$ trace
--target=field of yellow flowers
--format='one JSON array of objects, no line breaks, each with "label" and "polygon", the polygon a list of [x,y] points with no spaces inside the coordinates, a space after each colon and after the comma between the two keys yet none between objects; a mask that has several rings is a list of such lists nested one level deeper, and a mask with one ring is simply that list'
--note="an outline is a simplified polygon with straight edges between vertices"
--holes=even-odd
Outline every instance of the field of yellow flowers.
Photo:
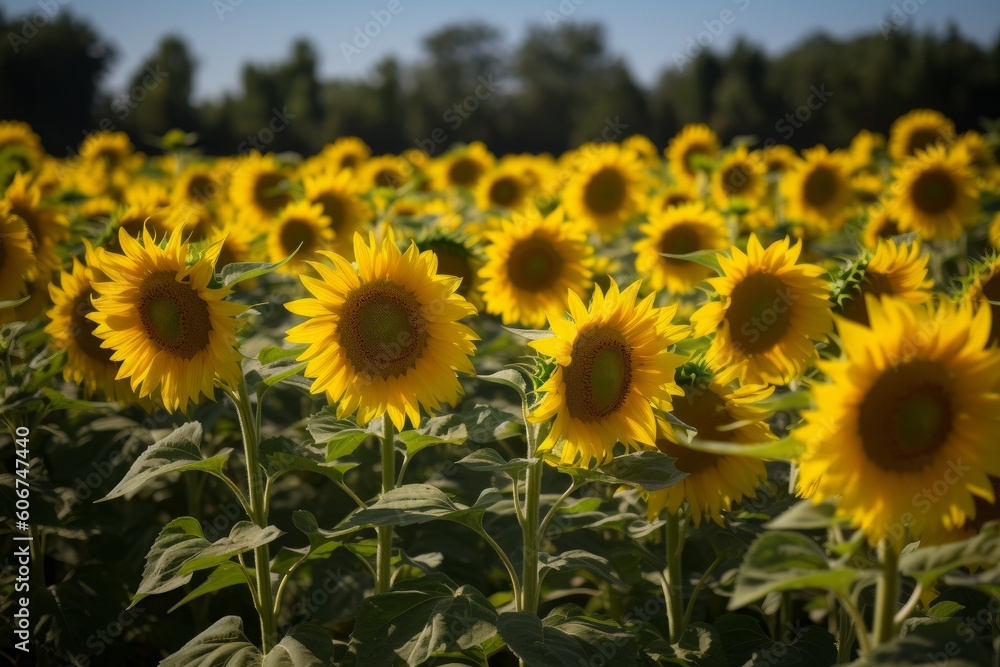
[{"label": "field of yellow flowers", "polygon": [[749,137],[725,147],[707,125],[687,125],[662,152],[643,136],[584,145],[564,155],[495,155],[478,142],[433,157],[417,150],[377,156],[358,138],[340,137],[315,156],[258,153],[206,158],[180,130],[162,137],[163,155],[145,156],[121,133],[91,133],[72,158],[51,158],[25,123],[0,122],[0,354],[3,366],[1,510],[6,558],[0,580],[7,658],[30,652],[46,665],[282,666],[515,665],[529,666],[995,665],[1000,658],[1000,345],[1000,136],[957,132],[948,117],[917,109],[895,121],[887,137],[861,130],[846,149],[795,149]]}]

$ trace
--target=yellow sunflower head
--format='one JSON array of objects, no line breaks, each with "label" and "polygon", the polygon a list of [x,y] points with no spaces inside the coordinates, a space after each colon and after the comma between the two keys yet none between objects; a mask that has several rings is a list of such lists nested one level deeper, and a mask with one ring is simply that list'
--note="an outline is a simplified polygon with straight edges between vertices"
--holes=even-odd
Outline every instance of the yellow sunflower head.
[{"label": "yellow sunflower head", "polygon": [[902,228],[906,231],[917,231],[926,239],[954,239],[960,236],[965,227],[975,222],[979,215],[979,194],[974,176],[961,153],[949,152],[944,147],[932,146],[906,161],[894,171],[896,197],[894,201]]},{"label": "yellow sunflower head", "polygon": [[475,188],[475,198],[477,207],[484,211],[492,209],[518,209],[524,206],[532,190],[530,183],[523,177],[520,171],[509,166],[502,165],[489,172],[481,178]]},{"label": "yellow sunflower head", "polygon": [[764,249],[755,235],[751,235],[746,253],[733,246],[729,255],[718,258],[724,275],[707,279],[720,297],[704,305],[690,317],[696,337],[715,333],[706,357],[708,367],[717,372],[742,362],[740,379],[753,383],[784,384],[801,375],[817,357],[814,341],[823,340],[832,328],[829,297],[829,283],[824,277],[825,271],[816,265],[796,264],[801,251],[801,241],[791,246],[787,237]]},{"label": "yellow sunflower head", "polygon": [[813,386],[813,409],[803,412],[804,422],[793,434],[807,446],[799,466],[799,493],[816,501],[837,498],[837,512],[863,530],[872,545],[889,536],[900,547],[928,530],[959,527],[974,516],[976,496],[993,503],[995,497],[989,476],[1000,477],[1000,457],[996,456],[996,444],[1000,439],[1000,348],[987,346],[990,327],[990,311],[948,301],[915,305],[897,299],[868,297],[870,328],[841,318],[837,322],[844,358],[819,363],[829,382]]},{"label": "yellow sunflower head", "polygon": [[16,172],[31,172],[37,169],[41,164],[45,153],[39,137],[26,122],[15,121],[0,121],[0,188],[5,187]]},{"label": "yellow sunflower head", "polygon": [[994,215],[990,224],[988,232],[990,241],[994,249],[1000,250],[1000,212],[994,213]]},{"label": "yellow sunflower head", "polygon": [[[25,280],[27,276],[37,273],[35,269],[36,261],[28,228],[23,219],[0,209],[0,301],[18,300],[24,296],[26,288]],[[0,310],[0,318],[10,310]]]},{"label": "yellow sunflower head", "polygon": [[58,245],[68,236],[68,221],[65,215],[59,210],[42,202],[42,192],[31,182],[29,174],[18,173],[8,187],[0,203],[0,215],[13,215],[19,217],[26,225],[37,264],[30,269],[28,279],[33,279],[40,273],[59,269],[61,265],[57,252]]},{"label": "yellow sunflower head", "polygon": [[756,151],[750,156],[760,162],[763,162],[766,172],[770,174],[783,174],[796,166],[799,160],[799,156],[795,149],[790,146],[782,144],[775,144]]},{"label": "yellow sunflower head", "polygon": [[357,179],[349,169],[335,173],[328,171],[315,174],[305,179],[303,183],[306,201],[320,205],[324,216],[329,217],[330,227],[334,233],[333,250],[349,258],[353,258],[353,235],[360,230],[373,218],[372,206],[362,199]]},{"label": "yellow sunflower head", "polygon": [[622,150],[618,144],[605,143],[585,149],[581,147],[576,160],[576,172],[567,183],[562,195],[562,200],[568,215],[574,220],[586,225],[606,238],[620,232],[628,221],[634,217],[644,203],[645,191],[644,169],[634,153]]},{"label": "yellow sunflower head", "polygon": [[[686,447],[688,432],[658,414],[656,447],[676,460],[675,467],[689,475],[677,484],[647,494],[647,516],[652,522],[665,509],[675,516],[685,500],[690,508],[692,521],[696,527],[703,520],[711,520],[723,526],[722,514],[745,497],[752,497],[767,475],[764,462],[756,458],[710,454]],[[672,414],[676,419],[697,431],[696,440],[745,444],[754,444],[776,439],[766,421],[771,412],[755,405],[770,396],[774,389],[768,385],[738,384],[739,367],[733,367],[715,376],[703,372],[679,373],[678,383],[684,394],[673,399]]]},{"label": "yellow sunflower head", "polygon": [[167,238],[162,248],[146,229],[140,239],[133,239],[124,229],[119,230],[119,243],[124,254],[107,253],[102,255],[100,268],[108,280],[92,284],[99,296],[93,303],[95,311],[86,316],[98,324],[92,333],[103,340],[102,347],[112,350],[111,361],[120,363],[116,379],[127,379],[140,397],[157,396],[168,411],[184,410],[203,396],[213,399],[216,379],[229,388],[239,383],[241,355],[236,348],[237,316],[246,310],[246,306],[224,300],[229,290],[210,288],[220,244],[209,246],[193,265],[188,266],[189,245],[183,241],[183,230],[177,227]]},{"label": "yellow sunflower head", "polygon": [[892,240],[879,240],[874,252],[865,252],[862,257],[845,272],[844,283],[839,296],[839,306],[844,318],[868,326],[867,296],[891,296],[912,303],[923,303],[930,298],[933,281],[927,278],[927,267],[929,256],[921,252],[920,244],[916,241],[911,245],[897,244]]},{"label": "yellow sunflower head", "polygon": [[997,166],[996,157],[993,150],[983,135],[974,131],[969,131],[960,136],[955,142],[952,148],[954,152],[961,154],[964,160],[977,175],[984,175]]},{"label": "yellow sunflower head", "polygon": [[655,144],[645,135],[637,134],[625,138],[621,143],[622,149],[634,152],[639,158],[642,163],[650,166],[656,163],[659,157],[659,152]]},{"label": "yellow sunflower head", "polygon": [[781,183],[781,189],[787,205],[787,217],[804,225],[809,233],[817,236],[840,227],[851,196],[848,165],[842,154],[836,151],[831,153],[823,146],[804,151],[803,157],[791,171],[785,175]]},{"label": "yellow sunflower head", "polygon": [[436,411],[442,403],[455,404],[462,390],[455,372],[475,373],[470,358],[474,352],[476,335],[458,320],[475,313],[475,308],[455,292],[460,284],[458,278],[437,274],[437,259],[433,252],[419,252],[412,243],[404,254],[398,250],[391,229],[380,245],[370,233],[367,246],[360,234],[355,235],[356,268],[336,253],[321,253],[333,262],[333,268],[317,262],[312,263],[320,278],[300,277],[312,297],[286,304],[289,311],[310,319],[288,330],[288,341],[309,346],[299,359],[308,362],[304,376],[314,379],[312,393],[326,393],[329,402],[337,405],[338,419],[356,413],[359,424],[387,414],[397,429],[402,429],[407,418],[414,427],[420,424],[420,408]]},{"label": "yellow sunflower head", "polygon": [[725,155],[711,177],[711,190],[716,205],[723,209],[736,208],[745,210],[757,205],[765,196],[768,188],[764,163],[749,154],[746,147],[742,145]]},{"label": "yellow sunflower head", "polygon": [[690,185],[673,185],[665,188],[653,197],[649,207],[649,212],[665,211],[670,208],[693,203],[698,200],[698,196],[697,189]]},{"label": "yellow sunflower head", "polygon": [[332,249],[336,233],[331,227],[331,218],[323,214],[323,206],[305,200],[290,204],[282,210],[267,233],[267,245],[270,262],[279,262],[299,249],[293,259],[281,267],[278,271],[291,275],[297,275],[306,269],[308,260],[316,259],[318,251]]},{"label": "yellow sunflower head", "polygon": [[262,155],[254,151],[240,161],[230,182],[228,196],[235,206],[249,215],[258,223],[263,223],[272,219],[293,200],[287,186],[286,174],[273,155]]},{"label": "yellow sunflower head", "polygon": [[972,271],[973,277],[965,292],[965,299],[975,307],[979,307],[990,310],[992,314],[990,340],[991,344],[1000,343],[1000,305],[996,305],[1000,302],[1000,255],[993,254],[984,261],[976,265]]},{"label": "yellow sunflower head", "polygon": [[197,209],[205,208],[219,203],[226,196],[222,176],[217,169],[205,164],[194,164],[183,171],[177,180],[171,193],[171,200],[174,205],[185,206]]},{"label": "yellow sunflower head", "polygon": [[415,242],[420,252],[431,251],[436,256],[438,264],[437,272],[442,275],[454,276],[461,280],[456,292],[479,309],[482,304],[479,271],[483,263],[478,253],[473,247],[470,240],[457,233],[441,230],[433,230]]},{"label": "yellow sunflower head", "polygon": [[938,111],[924,109],[915,109],[895,120],[890,129],[888,144],[888,153],[894,160],[901,161],[916,155],[918,151],[927,149],[938,144],[948,145],[953,142],[956,130],[952,121]]},{"label": "yellow sunflower head", "polygon": [[861,235],[861,239],[865,247],[873,249],[877,246],[880,240],[887,239],[904,233],[900,225],[894,201],[888,200],[881,206],[873,206],[868,208],[868,218]]},{"label": "yellow sunflower head", "polygon": [[547,437],[538,447],[542,452],[561,446],[560,458],[563,464],[589,466],[607,462],[612,458],[615,445],[620,442],[629,448],[653,447],[656,440],[656,423],[653,404],[669,409],[672,396],[682,393],[674,380],[674,372],[685,358],[667,350],[687,334],[687,327],[672,324],[677,304],[664,308],[654,308],[654,293],[638,302],[639,281],[622,291],[612,280],[609,291],[596,290],[588,308],[574,292],[569,295],[569,318],[553,312],[548,318],[554,336],[529,342],[535,350],[555,360],[555,370],[538,390],[544,396],[532,409],[528,419],[536,423],[553,422]]},{"label": "yellow sunflower head", "polygon": [[528,216],[502,221],[501,228],[484,234],[487,243],[485,250],[486,263],[480,271],[481,288],[487,312],[500,316],[504,324],[543,327],[548,310],[565,311],[568,292],[583,296],[590,287],[593,250],[581,229],[568,223],[562,210],[558,209],[545,216],[533,211]]},{"label": "yellow sunflower head", "polygon": [[332,166],[336,171],[347,170],[358,170],[371,155],[371,149],[362,139],[351,136],[339,137],[333,144],[327,145],[322,151],[319,156],[323,162]]},{"label": "yellow sunflower head", "polygon": [[391,190],[399,190],[410,182],[414,174],[414,170],[411,164],[402,158],[394,155],[383,155],[366,160],[359,169],[356,177],[362,189],[367,190],[377,188],[385,188]]},{"label": "yellow sunflower head", "polygon": [[853,172],[874,170],[876,167],[874,163],[877,154],[885,148],[886,141],[884,136],[865,130],[860,130],[852,140],[847,150],[848,158]]},{"label": "yellow sunflower head", "polygon": [[482,176],[494,165],[495,157],[487,149],[483,143],[476,141],[464,147],[454,150],[435,160],[430,166],[434,189],[445,190],[455,188],[474,188]]},{"label": "yellow sunflower head", "polygon": [[81,159],[89,165],[98,167],[106,171],[111,171],[126,166],[129,158],[133,153],[134,148],[127,134],[120,132],[95,132],[87,135],[80,147],[79,154]]},{"label": "yellow sunflower head", "polygon": [[665,288],[674,293],[683,293],[711,275],[711,269],[690,261],[664,256],[666,254],[681,255],[704,250],[726,248],[730,243],[730,232],[722,215],[714,209],[707,209],[702,203],[692,203],[668,209],[663,212],[650,212],[648,222],[640,227],[643,235],[634,247],[636,254],[635,265],[637,274],[648,280],[648,286],[655,291]]},{"label": "yellow sunflower head", "polygon": [[678,183],[689,183],[696,180],[699,170],[704,170],[706,161],[714,161],[718,156],[720,145],[718,137],[707,125],[699,124],[686,125],[670,142],[664,152],[671,172]]}]

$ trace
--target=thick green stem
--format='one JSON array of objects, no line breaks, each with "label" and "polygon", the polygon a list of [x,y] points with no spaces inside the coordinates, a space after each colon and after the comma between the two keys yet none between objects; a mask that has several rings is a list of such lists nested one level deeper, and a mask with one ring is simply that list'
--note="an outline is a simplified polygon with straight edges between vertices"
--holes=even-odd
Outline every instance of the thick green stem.
[{"label": "thick green stem", "polygon": [[[393,526],[382,526],[377,528],[376,580],[375,585],[376,593],[387,593],[390,589],[392,573],[391,558],[393,535]],[[383,418],[383,433],[381,445],[382,493],[384,495],[393,490],[395,481],[395,451],[394,442],[395,436],[393,424],[386,414]]]},{"label": "thick green stem", "polygon": [[684,616],[683,593],[681,566],[681,558],[683,547],[680,526],[680,513],[675,514],[668,511],[666,515],[665,540],[665,553],[667,564],[664,574],[664,592],[666,599],[670,643],[675,644],[679,642],[684,630]]},{"label": "thick green stem", "polygon": [[523,562],[521,611],[538,612],[540,592],[539,571],[539,508],[543,462],[540,458],[526,469],[523,535]]},{"label": "thick green stem", "polygon": [[[263,472],[259,457],[259,428],[250,400],[245,382],[241,380],[237,394],[233,398],[236,405],[244,443],[248,481],[250,517],[258,527],[265,529],[268,525],[268,515]],[[265,655],[276,645],[276,622],[270,568],[269,546],[265,544],[254,549],[254,560],[259,614],[261,623],[262,651]]]},{"label": "thick green stem", "polygon": [[879,547],[879,554],[881,569],[880,577],[876,585],[876,599],[873,640],[872,644],[875,648],[890,641],[896,637],[897,633],[895,619],[898,604],[899,590],[898,553],[895,546],[890,538],[884,538]]}]

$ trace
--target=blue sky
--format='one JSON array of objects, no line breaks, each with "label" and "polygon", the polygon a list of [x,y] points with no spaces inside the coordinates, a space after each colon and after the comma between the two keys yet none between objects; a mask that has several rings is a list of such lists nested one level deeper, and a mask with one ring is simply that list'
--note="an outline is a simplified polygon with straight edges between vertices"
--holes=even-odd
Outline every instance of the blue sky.
[{"label": "blue sky", "polygon": [[[529,25],[545,25],[566,15],[571,20],[602,22],[611,52],[622,55],[637,80],[650,85],[660,72],[699,37],[713,48],[727,49],[740,34],[765,46],[770,53],[784,51],[820,28],[838,37],[879,30],[879,22],[895,14],[908,28],[941,30],[952,20],[965,35],[987,45],[1000,36],[1000,3],[996,0],[848,0],[817,2],[786,0],[711,0],[699,2],[636,0],[629,2],[606,0],[495,0],[488,2],[449,0],[357,0],[349,1],[180,0],[162,1],[60,0],[77,15],[89,19],[117,49],[118,57],[104,84],[107,89],[116,90],[165,33],[184,35],[199,63],[194,93],[200,100],[238,89],[241,64],[247,61],[266,63],[284,58],[294,37],[308,37],[321,53],[321,77],[365,77],[384,56],[394,54],[405,61],[421,56],[421,38],[448,22],[482,19],[501,29],[508,45],[516,44]],[[376,37],[358,53],[345,57],[341,43],[352,45],[356,28],[363,29],[380,15],[386,26],[367,26]],[[3,7],[8,16],[40,9],[40,0],[4,0]],[[719,34],[709,36],[709,27]]]}]

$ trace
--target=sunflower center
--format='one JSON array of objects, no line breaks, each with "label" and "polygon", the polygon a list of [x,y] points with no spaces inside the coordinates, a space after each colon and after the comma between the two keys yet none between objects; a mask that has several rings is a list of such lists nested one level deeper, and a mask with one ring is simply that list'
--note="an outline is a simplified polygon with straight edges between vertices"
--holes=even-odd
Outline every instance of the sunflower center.
[{"label": "sunflower center", "polygon": [[662,207],[664,211],[670,208],[691,202],[691,198],[686,194],[682,192],[673,192],[663,198]]},{"label": "sunflower center", "polygon": [[508,279],[519,289],[530,291],[541,291],[552,287],[561,275],[564,262],[562,257],[552,243],[543,239],[532,237],[520,242],[512,248],[508,262]]},{"label": "sunflower center", "polygon": [[682,162],[684,170],[691,175],[695,175],[696,163],[702,159],[707,158],[709,154],[708,147],[700,144],[693,144],[684,152]]},{"label": "sunflower center", "polygon": [[588,209],[600,215],[610,214],[618,211],[623,205],[626,195],[626,183],[620,172],[613,168],[605,167],[594,174],[585,187],[584,199]]},{"label": "sunflower center", "polygon": [[733,288],[725,316],[729,326],[731,340],[735,347],[749,354],[757,354],[768,350],[781,341],[792,325],[791,309],[795,296],[787,285],[776,276],[766,273],[756,273],[747,276]]},{"label": "sunflower center", "polygon": [[481,173],[480,165],[473,160],[466,158],[460,158],[451,165],[448,172],[450,182],[456,185],[467,187],[471,186],[478,180]]},{"label": "sunflower center", "polygon": [[586,422],[598,421],[618,411],[624,403],[632,388],[632,352],[626,338],[620,331],[604,325],[581,332],[573,346],[571,363],[563,369],[566,388],[566,406],[571,417]]},{"label": "sunflower center", "polygon": [[266,172],[259,175],[256,181],[254,189],[254,200],[259,207],[269,213],[275,213],[290,202],[290,196],[280,189],[283,178],[281,174],[272,172]]},{"label": "sunflower center", "polygon": [[280,241],[285,253],[289,254],[301,245],[301,249],[298,256],[305,257],[312,255],[317,244],[316,234],[312,225],[304,220],[292,218],[283,223],[280,233]]},{"label": "sunflower center", "polygon": [[209,337],[212,327],[208,305],[190,284],[179,282],[173,272],[160,271],[148,275],[139,287],[138,315],[143,328],[149,339],[161,349],[175,356],[188,360],[209,345]]},{"label": "sunflower center", "polygon": [[[723,400],[712,391],[696,389],[688,391],[683,398],[675,399],[672,412],[681,421],[697,430],[697,440],[732,442],[737,434],[737,429],[718,430],[732,421]],[[676,466],[680,471],[695,474],[714,467],[721,457],[705,452],[698,451],[660,438],[656,444],[661,451],[677,459]]]},{"label": "sunflower center", "polygon": [[837,193],[839,180],[833,170],[823,166],[816,168],[806,177],[803,190],[803,195],[808,205],[814,208],[822,209],[832,203]]},{"label": "sunflower center", "polygon": [[348,358],[358,372],[366,373],[370,377],[387,378],[402,375],[414,367],[426,349],[428,334],[427,322],[420,304],[412,293],[400,285],[386,278],[364,284],[348,293],[342,308],[340,321],[337,327],[341,344]]},{"label": "sunflower center", "polygon": [[405,180],[400,173],[392,169],[383,169],[378,172],[373,179],[377,187],[396,188],[403,184]]},{"label": "sunflower center", "polygon": [[341,168],[353,168],[358,165],[359,160],[359,156],[355,154],[345,154],[341,159],[340,164]]},{"label": "sunflower center", "polygon": [[187,192],[188,200],[194,202],[201,202],[213,199],[218,189],[210,178],[202,174],[199,174],[192,177],[188,183]]},{"label": "sunflower center", "polygon": [[887,239],[901,234],[898,223],[895,219],[886,217],[882,225],[878,230],[878,236],[882,238]]},{"label": "sunflower center", "polygon": [[[1000,302],[1000,270],[996,270],[982,285],[982,294],[988,300],[994,302]],[[1000,306],[992,304],[990,305],[992,315],[991,336],[990,341],[994,343],[1000,341]]]},{"label": "sunflower center", "polygon": [[427,245],[424,249],[432,249],[438,260],[438,274],[450,275],[460,278],[463,284],[459,291],[467,288],[474,273],[469,265],[468,257],[459,248],[455,248],[451,242],[438,242]]},{"label": "sunflower center", "polygon": [[739,163],[731,166],[724,170],[721,179],[722,188],[728,196],[739,195],[749,190],[753,184],[754,175],[752,169],[744,163]]},{"label": "sunflower center", "polygon": [[93,334],[98,324],[86,316],[95,311],[90,298],[95,295],[93,291],[88,291],[80,294],[74,301],[71,316],[71,327],[70,332],[81,351],[89,357],[103,363],[110,363],[113,350],[101,347],[102,340]]},{"label": "sunflower center", "polygon": [[[682,223],[669,228],[662,234],[658,246],[660,254],[682,255],[701,250],[701,239],[697,230],[691,225]],[[661,262],[677,265],[686,264],[685,260],[661,256]]]},{"label": "sunflower center", "polygon": [[920,174],[913,183],[912,196],[914,204],[922,211],[932,214],[940,214],[950,209],[955,202],[957,195],[957,189],[954,181],[947,172],[937,169],[930,169]]},{"label": "sunflower center", "polygon": [[327,216],[331,219],[331,227],[335,232],[339,232],[343,227],[347,220],[347,206],[343,199],[339,196],[333,193],[325,193],[315,198],[316,203],[320,204],[323,210],[323,214]]},{"label": "sunflower center", "polygon": [[491,186],[489,192],[489,197],[490,201],[501,207],[510,207],[517,203],[520,198],[521,190],[516,180],[511,177],[505,177],[496,180]]},{"label": "sunflower center", "polygon": [[891,295],[897,293],[890,277],[884,274],[867,270],[854,295],[844,306],[844,317],[870,327],[870,323],[865,295]]},{"label": "sunflower center", "polygon": [[955,421],[955,409],[951,398],[946,370],[938,363],[925,360],[915,360],[904,363],[895,370],[887,369],[868,390],[859,408],[858,432],[868,458],[884,469],[899,471],[919,470],[931,462],[935,454],[949,440]]},{"label": "sunflower center", "polygon": [[941,134],[938,128],[924,128],[914,131],[910,136],[907,149],[908,155],[913,155],[917,150],[921,150],[933,145],[941,138]]}]

